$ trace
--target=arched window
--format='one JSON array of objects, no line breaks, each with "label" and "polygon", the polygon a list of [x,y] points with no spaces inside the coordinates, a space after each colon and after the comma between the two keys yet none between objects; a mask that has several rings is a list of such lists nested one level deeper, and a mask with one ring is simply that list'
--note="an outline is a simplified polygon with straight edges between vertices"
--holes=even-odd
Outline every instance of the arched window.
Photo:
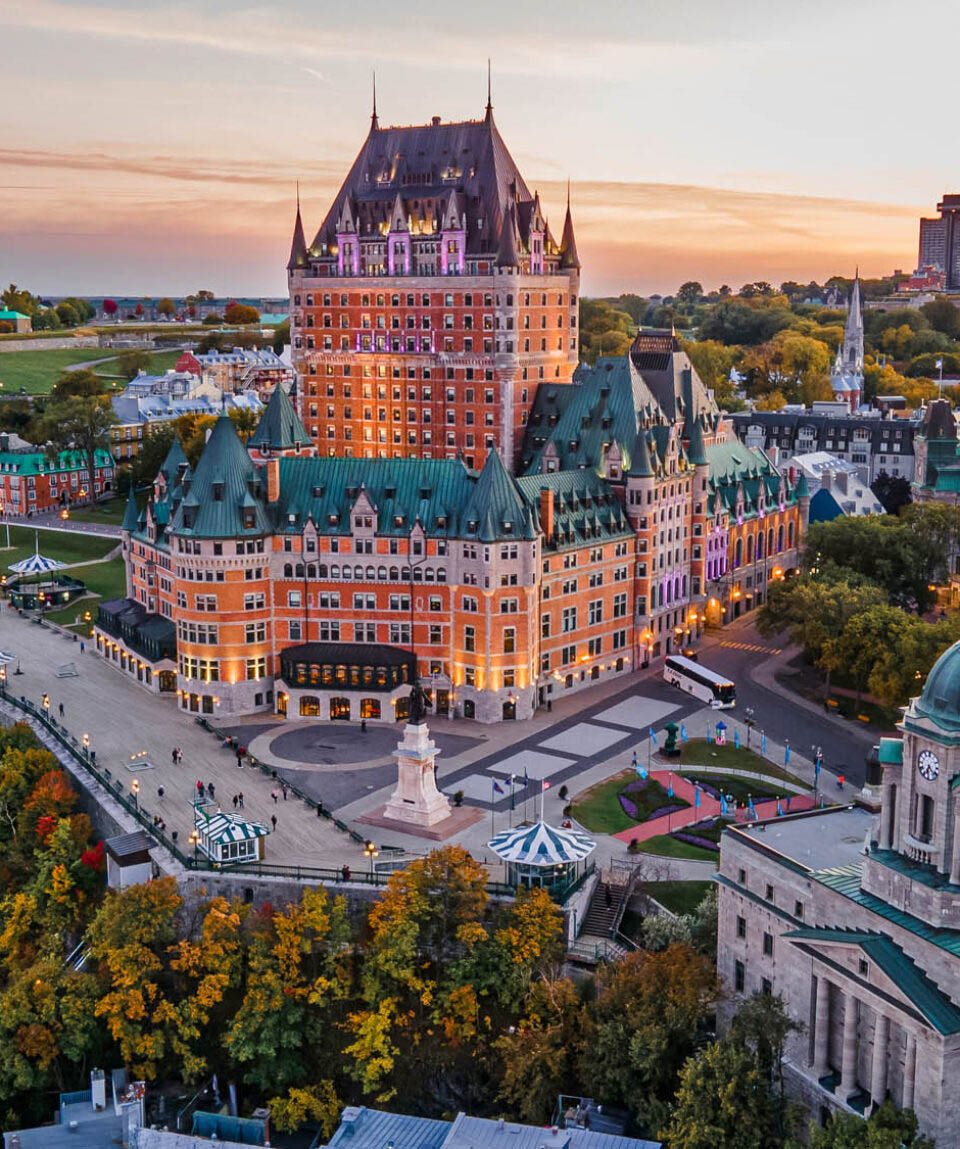
[{"label": "arched window", "polygon": [[295,569],[296,577],[301,580],[304,576],[304,568],[303,564],[297,563]]},{"label": "arched window", "polygon": [[377,578],[382,581],[386,581],[387,577],[387,568],[383,566],[377,567]]},{"label": "arched window", "polygon": [[316,568],[315,564],[309,564],[307,567],[307,577],[312,580],[316,578]]},{"label": "arched window", "polygon": [[764,551],[764,536],[761,530],[757,537],[756,546],[756,554],[758,559],[762,559]]},{"label": "arched window", "polygon": [[784,534],[784,529],[781,523],[778,530],[777,549],[777,553],[779,553],[783,550]]},{"label": "arched window", "polygon": [[794,544],[794,524],[792,520],[788,525],[788,547],[792,547]]},{"label": "arched window", "polygon": [[427,567],[425,570],[425,582],[435,582],[435,570],[431,567]]},{"label": "arched window", "polygon": [[366,581],[372,581],[376,578],[376,574],[374,566],[368,566],[366,569]]},{"label": "arched window", "polygon": [[321,563],[318,568],[319,578],[322,579],[326,579],[328,576],[328,569],[327,565]]},{"label": "arched window", "polygon": [[396,567],[390,567],[389,577],[391,581],[399,581],[399,569]]},{"label": "arched window", "polygon": [[340,575],[340,569],[338,565],[332,565],[330,569],[330,575],[332,579],[339,579]]},{"label": "arched window", "polygon": [[754,542],[753,535],[747,537],[747,562],[749,563],[753,560]]},{"label": "arched window", "polygon": [[769,554],[774,551],[774,528],[771,527],[768,532],[767,541],[767,553]]},{"label": "arched window", "polygon": [[283,573],[285,578],[293,578],[293,566],[289,563],[284,564]]},{"label": "arched window", "polygon": [[743,551],[742,544],[742,539],[738,538],[736,541],[734,555],[734,567],[736,568],[740,566],[742,561],[742,555]]}]

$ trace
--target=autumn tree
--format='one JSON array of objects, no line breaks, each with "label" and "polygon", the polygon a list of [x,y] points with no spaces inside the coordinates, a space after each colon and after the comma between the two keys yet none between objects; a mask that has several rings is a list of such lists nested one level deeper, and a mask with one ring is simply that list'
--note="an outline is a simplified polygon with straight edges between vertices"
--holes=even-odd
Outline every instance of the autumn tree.
[{"label": "autumn tree", "polygon": [[231,301],[226,308],[224,314],[225,322],[232,325],[240,325],[256,323],[260,321],[260,312],[254,307]]},{"label": "autumn tree", "polygon": [[151,353],[142,349],[131,349],[124,352],[118,357],[113,365],[118,373],[125,379],[129,381],[133,379],[142,371],[146,371],[151,364]]},{"label": "autumn tree", "polygon": [[176,306],[172,299],[165,297],[158,301],[156,310],[158,314],[168,318],[173,316],[176,311]]},{"label": "autumn tree", "polygon": [[57,401],[69,398],[86,398],[103,395],[106,390],[106,382],[88,367],[76,370],[63,372],[54,384],[51,393],[52,399]]}]

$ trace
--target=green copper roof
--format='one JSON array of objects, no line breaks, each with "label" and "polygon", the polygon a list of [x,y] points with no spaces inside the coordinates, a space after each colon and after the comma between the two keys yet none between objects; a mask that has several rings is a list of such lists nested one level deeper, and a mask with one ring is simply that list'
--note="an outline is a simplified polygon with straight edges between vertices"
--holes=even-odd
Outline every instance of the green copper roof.
[{"label": "green copper roof", "polygon": [[488,455],[485,464],[460,516],[466,539],[476,537],[479,541],[489,542],[508,537],[531,539],[535,537],[534,521],[529,506],[524,502],[514,479],[507,471],[497,449],[493,449]]},{"label": "green copper roof", "polygon": [[689,462],[694,465],[702,465],[708,462],[704,440],[702,424],[700,418],[695,418],[691,422],[687,454]]},{"label": "green copper roof", "polygon": [[903,743],[902,739],[886,737],[881,737],[879,745],[879,762],[883,764],[903,765]]},{"label": "green copper roof", "polygon": [[526,476],[515,479],[515,483],[521,495],[530,508],[538,525],[542,528],[539,512],[541,490],[548,489],[554,491],[554,536],[543,545],[562,549],[566,546],[580,546],[587,539],[607,539],[617,537],[631,537],[633,533],[622,504],[607,482],[588,469]]},{"label": "green copper roof", "polygon": [[945,730],[953,732],[960,731],[960,641],[942,654],[927,676],[921,696],[913,702],[908,711],[908,717],[926,717]]},{"label": "green copper roof", "polygon": [[132,481],[131,483],[121,528],[124,531],[136,531],[139,517],[139,512],[136,501]]},{"label": "green copper roof", "polygon": [[960,930],[944,929],[932,926],[861,889],[861,863],[857,862],[850,865],[829,870],[813,871],[810,876],[822,884],[832,889],[881,917],[949,952],[956,957],[960,957]]},{"label": "green copper roof", "polygon": [[[217,420],[196,469],[185,483],[183,499],[171,518],[170,525],[174,533],[196,537],[217,538],[268,533],[270,525],[261,497],[259,474],[238,435],[232,420],[226,415],[221,415]],[[245,514],[247,507],[253,515]]]},{"label": "green copper roof", "polygon": [[[62,471],[85,471],[87,467],[86,453],[78,450],[66,450],[59,453],[54,461],[41,451],[20,454],[12,452],[0,452],[0,473],[7,473],[25,476],[56,473]],[[113,467],[115,461],[108,450],[98,449],[94,451],[96,468]]]},{"label": "green copper roof", "polygon": [[377,533],[381,535],[408,536],[417,519],[428,536],[456,537],[460,526],[459,510],[468,501],[475,479],[460,460],[395,459],[355,459],[336,457],[287,456],[279,459],[280,499],[274,510],[279,531],[301,532],[309,515],[321,534],[350,534],[349,515],[362,490],[373,507],[376,517]]},{"label": "green copper roof", "polygon": [[176,477],[178,467],[186,465],[188,461],[178,437],[175,436],[166,457],[160,468],[168,483],[172,483]]},{"label": "green copper roof", "polygon": [[258,424],[249,441],[249,446],[269,450],[285,450],[311,445],[311,439],[298,416],[288,395],[282,386],[278,384],[272,394]]},{"label": "green copper roof", "polygon": [[748,448],[737,440],[706,446],[706,454],[709,465],[709,488],[712,494],[718,494],[730,514],[736,513],[738,490],[743,490],[743,514],[746,519],[758,513],[761,491],[768,506],[778,504],[782,483],[785,489],[786,501],[792,503],[796,497],[796,488],[792,489],[763,451],[758,448]]},{"label": "green copper roof", "polygon": [[880,968],[921,1012],[929,1023],[942,1034],[960,1033],[960,1011],[915,962],[886,935],[870,932],[841,929],[809,928],[787,932],[784,936],[792,940],[856,945]]}]

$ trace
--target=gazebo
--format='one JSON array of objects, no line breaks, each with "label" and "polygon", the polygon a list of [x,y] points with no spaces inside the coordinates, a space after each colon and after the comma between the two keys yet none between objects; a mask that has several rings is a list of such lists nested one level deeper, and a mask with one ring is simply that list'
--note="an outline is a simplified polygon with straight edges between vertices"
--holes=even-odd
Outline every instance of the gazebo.
[{"label": "gazebo", "polygon": [[66,564],[39,554],[38,532],[35,532],[35,554],[11,565],[8,569],[21,576],[37,574],[44,574],[64,568]]},{"label": "gazebo", "polygon": [[552,888],[566,885],[582,873],[585,859],[596,849],[596,842],[582,832],[551,827],[542,820],[534,824],[510,828],[497,834],[486,844],[506,864],[508,885]]}]

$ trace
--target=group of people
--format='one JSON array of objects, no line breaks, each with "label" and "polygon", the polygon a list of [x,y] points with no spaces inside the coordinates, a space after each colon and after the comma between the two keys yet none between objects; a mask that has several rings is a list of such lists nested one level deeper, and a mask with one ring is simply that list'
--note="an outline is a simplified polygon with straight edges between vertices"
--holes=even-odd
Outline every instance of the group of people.
[{"label": "group of people", "polygon": [[174,747],[171,754],[172,763],[178,766],[182,764],[183,753],[181,747]]}]

